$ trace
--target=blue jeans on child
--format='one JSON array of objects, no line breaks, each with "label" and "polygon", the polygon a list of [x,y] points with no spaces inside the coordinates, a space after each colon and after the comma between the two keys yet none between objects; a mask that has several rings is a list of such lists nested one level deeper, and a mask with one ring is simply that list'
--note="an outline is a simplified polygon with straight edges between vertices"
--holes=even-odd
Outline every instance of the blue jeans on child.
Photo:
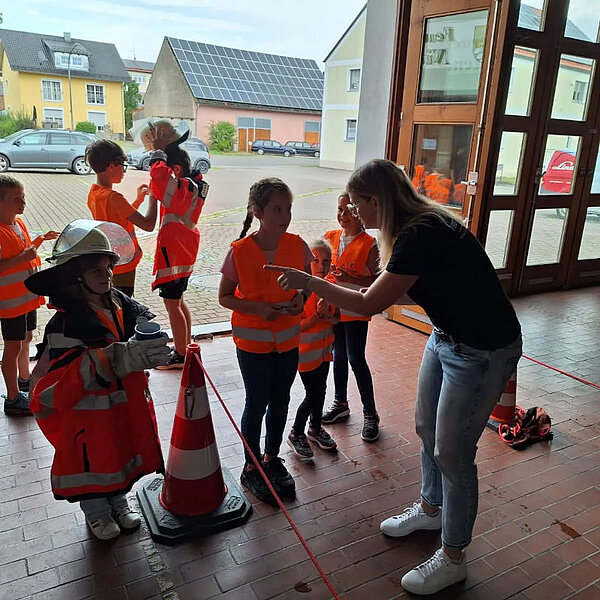
[{"label": "blue jeans on child", "polygon": [[335,391],[335,398],[338,402],[347,403],[348,363],[349,363],[355,376],[360,395],[364,413],[371,414],[376,413],[372,376],[365,355],[369,321],[342,321],[334,326],[334,355],[333,368]]},{"label": "blue jeans on child", "polygon": [[116,512],[128,504],[125,494],[114,495],[114,496],[90,499],[80,501],[80,507],[87,519],[91,522],[98,519],[106,521],[111,516],[112,512]]},{"label": "blue jeans on child", "polygon": [[422,483],[421,496],[430,506],[443,506],[442,523],[442,543],[448,549],[462,549],[470,543],[478,506],[478,482],[475,458],[477,443],[496,403],[504,390],[509,377],[515,370],[522,351],[521,335],[506,347],[493,351],[479,350],[463,344],[442,340],[434,331],[428,340],[420,368],[415,416],[416,430],[422,442],[421,457]]},{"label": "blue jeans on child", "polygon": [[330,364],[329,362],[324,362],[316,368],[310,371],[300,372],[300,376],[305,388],[305,397],[302,403],[298,407],[293,427],[296,434],[304,434],[307,421],[310,416],[310,426],[318,432],[321,427],[321,421],[326,394],[327,380]]},{"label": "blue jeans on child", "polygon": [[[258,460],[261,456],[260,441],[262,422],[266,412],[265,453],[271,456],[278,456],[286,423],[290,398],[290,390],[296,375],[299,355],[298,348],[282,353],[273,352],[265,354],[252,353],[236,348],[237,356],[246,392],[246,400],[241,422],[241,432]],[[246,463],[251,463],[250,454],[245,450]]]}]

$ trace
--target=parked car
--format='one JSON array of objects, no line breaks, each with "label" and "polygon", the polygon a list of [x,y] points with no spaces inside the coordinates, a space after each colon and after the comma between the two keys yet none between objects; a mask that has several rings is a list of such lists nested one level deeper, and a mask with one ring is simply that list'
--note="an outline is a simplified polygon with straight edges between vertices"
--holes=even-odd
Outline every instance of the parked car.
[{"label": "parked car", "polygon": [[269,154],[279,154],[288,157],[296,154],[296,149],[282,145],[280,142],[273,140],[255,140],[252,144],[251,151],[261,155],[266,153]]},{"label": "parked car", "polygon": [[310,155],[310,156],[319,157],[320,153],[320,146],[311,144],[307,142],[297,141],[287,141],[285,145],[286,147],[293,148],[297,154]]},{"label": "parked car", "polygon": [[74,174],[86,175],[92,170],[85,160],[85,151],[87,146],[97,138],[93,135],[77,131],[54,129],[45,130],[41,129],[25,129],[10,135],[0,141],[0,172],[4,172],[11,168],[63,168],[71,170]]},{"label": "parked car", "polygon": [[[189,154],[193,170],[198,170],[204,174],[208,172],[211,167],[210,153],[206,144],[197,138],[191,138],[182,143],[180,147]],[[150,159],[151,151],[141,147],[139,147],[127,153],[127,163],[140,170],[149,171],[150,167]]]}]

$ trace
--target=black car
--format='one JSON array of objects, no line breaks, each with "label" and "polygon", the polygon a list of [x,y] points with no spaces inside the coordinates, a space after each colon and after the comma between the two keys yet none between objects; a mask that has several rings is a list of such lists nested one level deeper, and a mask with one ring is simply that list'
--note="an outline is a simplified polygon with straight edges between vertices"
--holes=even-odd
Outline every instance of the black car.
[{"label": "black car", "polygon": [[288,157],[296,154],[296,149],[282,145],[280,142],[273,140],[255,140],[252,144],[251,151],[261,155],[266,153],[269,154],[279,154]]},{"label": "black car", "polygon": [[320,155],[320,146],[311,144],[307,142],[297,141],[287,141],[285,146],[289,148],[293,148],[297,154],[310,155],[310,156],[319,157]]}]

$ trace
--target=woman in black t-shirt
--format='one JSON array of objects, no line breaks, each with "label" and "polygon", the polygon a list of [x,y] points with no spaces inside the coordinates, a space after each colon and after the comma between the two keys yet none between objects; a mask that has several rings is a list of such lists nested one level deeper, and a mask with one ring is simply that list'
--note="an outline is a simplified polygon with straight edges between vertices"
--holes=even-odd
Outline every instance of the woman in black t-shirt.
[{"label": "woman in black t-shirt", "polygon": [[279,282],[285,289],[301,289],[315,293],[339,307],[361,314],[374,315],[396,302],[421,304],[435,326],[427,344],[420,369],[415,415],[416,429],[422,443],[421,457],[422,477],[421,498],[400,515],[384,520],[380,528],[386,535],[401,537],[420,529],[442,530],[442,547],[427,561],[404,576],[401,583],[405,589],[415,594],[432,594],[466,577],[466,560],[463,550],[470,542],[478,504],[477,468],[474,462],[478,440],[521,355],[521,328],[515,313],[481,244],[460,222],[452,212],[416,193],[405,173],[389,160],[372,160],[355,171],[346,186],[354,209],[366,228],[379,228],[380,263],[384,270],[365,293],[344,289],[294,269],[265,267],[282,271]]}]

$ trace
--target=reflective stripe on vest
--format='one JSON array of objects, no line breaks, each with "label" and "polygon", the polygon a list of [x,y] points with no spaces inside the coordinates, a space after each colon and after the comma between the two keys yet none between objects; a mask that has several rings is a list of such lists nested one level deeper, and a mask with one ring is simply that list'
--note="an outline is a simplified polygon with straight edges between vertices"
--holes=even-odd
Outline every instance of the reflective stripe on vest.
[{"label": "reflective stripe on vest", "polygon": [[87,486],[109,486],[125,482],[129,476],[142,466],[142,457],[138,454],[126,463],[123,470],[111,473],[98,473],[88,472],[66,475],[59,475],[51,474],[52,489],[62,490]]},{"label": "reflective stripe on vest", "polygon": [[333,348],[333,344],[330,344],[325,347],[318,348],[301,353],[299,360],[299,365],[301,365],[315,361],[319,359],[319,364],[328,357],[332,355]]},{"label": "reflective stripe on vest", "polygon": [[192,230],[197,226],[188,215],[179,215],[171,213],[166,213],[162,220],[161,225],[162,227],[170,223],[177,223],[182,225]]},{"label": "reflective stripe on vest", "polygon": [[[8,299],[0,299],[0,316],[3,316],[3,313],[13,312],[16,309],[23,306],[23,312],[12,316],[20,316],[20,314],[25,314],[31,310],[35,310],[40,305],[38,296],[26,290],[26,293],[20,296]],[[30,303],[35,304],[30,310],[24,310]],[[10,315],[6,314],[3,318],[10,318]]]},{"label": "reflective stripe on vest", "polygon": [[0,289],[3,287],[24,281],[30,274],[29,270],[21,271],[3,276],[0,277]]},{"label": "reflective stripe on vest", "polygon": [[179,266],[167,267],[160,269],[156,272],[156,279],[160,279],[176,275],[191,273],[193,270],[193,265],[185,265],[183,266]]},{"label": "reflective stripe on vest", "polygon": [[166,208],[169,208],[172,199],[178,187],[178,182],[176,178],[172,176],[166,186],[165,191],[161,200],[161,204]]},{"label": "reflective stripe on vest", "polygon": [[119,390],[113,393],[103,395],[97,394],[99,395],[92,394],[84,396],[73,408],[73,410],[108,410],[113,406],[127,402],[127,396],[124,390]]},{"label": "reflective stripe on vest", "polygon": [[274,343],[283,343],[291,340],[300,334],[300,324],[299,324],[292,327],[278,331],[274,331],[254,328],[249,328],[236,326],[232,326],[232,333],[233,337],[241,338],[249,341]]},{"label": "reflective stripe on vest", "polygon": [[47,335],[47,339],[48,345],[52,348],[59,349],[63,349],[75,347],[80,346],[86,346],[82,340],[65,336],[63,333],[51,333]]}]

